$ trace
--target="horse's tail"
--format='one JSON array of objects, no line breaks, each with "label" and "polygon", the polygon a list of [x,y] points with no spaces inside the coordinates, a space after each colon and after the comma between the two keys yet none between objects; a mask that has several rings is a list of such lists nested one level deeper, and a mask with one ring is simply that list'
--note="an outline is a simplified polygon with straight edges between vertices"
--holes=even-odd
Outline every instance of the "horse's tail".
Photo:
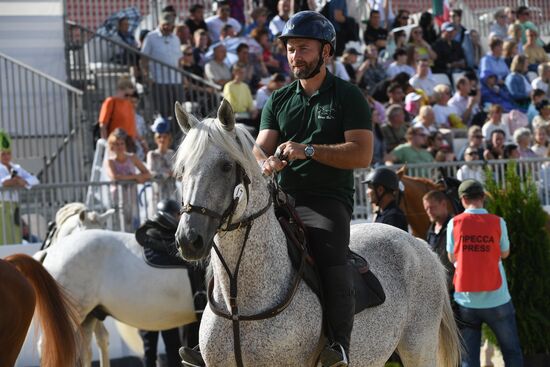
[{"label": "horse's tail", "polygon": [[41,357],[41,366],[48,367],[71,366],[81,366],[79,345],[80,331],[77,320],[75,308],[70,300],[54,279],[41,264],[28,255],[22,254],[14,254],[4,259],[16,267],[27,279],[31,283],[36,295],[36,311],[44,336]]},{"label": "horse's tail", "polygon": [[[459,332],[456,324],[448,295],[447,295],[444,302],[442,319],[440,324],[438,348],[439,366],[452,367],[457,367],[460,363],[460,356],[461,352]],[[445,286],[445,293],[447,294],[446,287]]]}]

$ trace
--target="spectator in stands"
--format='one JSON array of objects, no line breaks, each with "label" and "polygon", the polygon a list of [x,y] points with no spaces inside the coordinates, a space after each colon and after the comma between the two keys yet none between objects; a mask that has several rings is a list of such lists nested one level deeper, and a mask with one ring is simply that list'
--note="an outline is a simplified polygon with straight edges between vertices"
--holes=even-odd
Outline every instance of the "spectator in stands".
[{"label": "spectator in stands", "polygon": [[237,64],[235,64],[232,71],[233,79],[225,84],[223,91],[223,96],[231,105],[237,121],[246,125],[252,128],[251,131],[257,134],[259,126],[257,118],[258,116],[257,110],[254,105],[251,91],[249,86],[244,81],[245,69]]},{"label": "spectator in stands", "polygon": [[11,139],[7,133],[0,129],[0,186],[3,190],[0,191],[0,245],[13,244],[20,244],[22,239],[21,222],[18,203],[19,199],[18,189],[28,188],[29,189],[33,186],[39,184],[38,179],[16,163],[12,162],[12,143]]},{"label": "spectator in stands", "polygon": [[514,142],[518,145],[518,150],[521,158],[536,158],[537,154],[530,148],[531,144],[531,131],[527,128],[519,128],[514,131],[513,138]]},{"label": "spectator in stands", "polygon": [[286,47],[283,41],[279,39],[275,39],[273,47],[273,52],[272,54],[273,58],[279,62],[279,66],[280,72],[287,76],[287,77],[291,75],[290,68],[286,54]]},{"label": "spectator in stands", "polygon": [[153,185],[152,208],[156,208],[158,204],[161,200],[174,197],[178,195],[174,173],[172,167],[172,160],[174,156],[174,152],[170,147],[172,143],[172,138],[169,121],[159,116],[154,122],[151,128],[154,134],[154,138],[157,148],[148,152],[146,162],[147,167],[154,180]]},{"label": "spectator in stands", "polygon": [[[386,68],[394,59],[394,55],[396,50],[401,48],[405,49],[407,43],[406,32],[403,30],[393,30],[389,33],[386,44],[386,47],[379,47],[379,62],[383,64]],[[379,40],[378,45],[383,44],[383,40]]]},{"label": "spectator in stands", "polygon": [[392,26],[391,29],[408,26],[410,17],[410,13],[408,10],[404,9],[399,9]]},{"label": "spectator in stands", "polygon": [[193,51],[193,47],[189,45],[181,45],[182,54],[182,58],[180,60],[180,67],[184,70],[199,77],[204,78],[204,72],[202,68],[195,63]]},{"label": "spectator in stands", "polygon": [[139,134],[137,130],[134,105],[130,99],[135,92],[135,87],[128,77],[121,77],[117,83],[117,89],[114,95],[105,99],[102,104],[99,116],[99,120],[100,134],[101,138],[106,139],[115,129],[119,128],[123,129],[130,138],[128,149],[132,152],[136,152],[136,142],[142,143],[143,139]]},{"label": "spectator in stands", "polygon": [[512,24],[515,23],[516,19],[516,11],[514,8],[510,7],[505,7],[504,10],[505,13],[507,18],[507,22],[508,24]]},{"label": "spectator in stands", "polygon": [[513,41],[515,42],[517,47],[516,50],[516,54],[523,54],[523,46],[525,42],[522,39],[522,30],[520,25],[518,24],[510,24],[508,30],[508,41]]},{"label": "spectator in stands", "polygon": [[468,64],[467,66],[472,69],[477,70],[479,69],[480,61],[483,56],[483,48],[481,44],[481,38],[477,30],[472,29],[469,30],[469,34],[472,46],[472,59],[469,61],[474,64]]},{"label": "spectator in stands", "polygon": [[[189,29],[190,32],[193,36],[197,30],[202,29],[206,31],[208,30],[207,25],[204,20],[204,5],[198,3],[193,5],[189,9],[189,18],[185,20],[185,23]],[[194,46],[197,46],[196,42]]]},{"label": "spectator in stands", "polygon": [[[357,62],[358,58],[361,54],[354,48],[349,48],[344,51],[342,56],[341,61],[349,77],[349,81],[353,83],[353,84],[357,84],[357,71],[354,66]],[[363,67],[364,63],[359,67],[363,66],[362,70],[366,70],[366,65]],[[361,71],[360,76],[362,77],[363,73]]]},{"label": "spectator in stands", "polygon": [[454,40],[459,43],[462,48],[464,56],[465,67],[477,69],[478,65],[475,61],[475,53],[470,34],[470,31],[465,28],[461,23],[462,19],[462,9],[452,9],[450,13],[451,21],[455,28],[455,33]]},{"label": "spectator in stands", "polygon": [[429,65],[429,61],[425,59],[420,59],[417,63],[416,72],[409,81],[409,82],[413,88],[423,91],[426,96],[433,102],[434,89],[437,84],[436,80],[432,77]]},{"label": "spectator in stands", "polygon": [[422,128],[409,127],[406,132],[406,138],[407,142],[399,145],[390,152],[386,161],[393,163],[407,163],[411,164],[416,163],[427,163],[432,162],[434,158],[424,147],[427,141],[427,137]]},{"label": "spectator in stands", "polygon": [[516,55],[512,61],[511,70],[511,74],[508,75],[505,80],[505,84],[512,98],[522,112],[526,112],[530,101],[530,93],[532,89],[529,81],[526,76],[528,65],[526,56],[520,55]]},{"label": "spectator in stands", "polygon": [[433,16],[430,12],[426,11],[421,14],[419,21],[419,25],[422,29],[422,36],[425,41],[430,45],[434,44],[438,38],[434,25],[434,20]]},{"label": "spectator in stands", "polygon": [[[179,74],[159,63],[150,61],[148,57],[141,57],[141,65],[143,76],[152,91],[153,105],[155,110],[165,117],[171,117],[173,113],[175,101],[183,100],[183,87],[181,77]],[[159,27],[155,30],[148,33],[144,40],[142,52],[146,55],[156,59],[174,68],[178,68],[181,55],[181,46],[180,41],[177,36],[173,33],[175,25],[175,16],[171,13],[165,12],[161,15]]]},{"label": "spectator in stands", "polygon": [[270,21],[269,25],[269,29],[272,37],[276,37],[281,34],[284,27],[290,16],[291,5],[290,4],[290,0],[279,0],[277,3],[277,15]]},{"label": "spectator in stands", "polygon": [[549,87],[550,81],[550,62],[546,62],[539,64],[537,69],[538,75],[535,79],[531,81],[531,86],[533,89],[539,89],[543,91],[547,96],[550,96],[550,91]]},{"label": "spectator in stands", "polygon": [[543,90],[539,89],[533,89],[531,93],[531,102],[528,108],[527,112],[528,122],[528,126],[531,127],[533,126],[533,121],[535,117],[535,116],[539,115],[539,111],[537,109],[537,104],[541,102],[544,99],[546,99],[547,95]]},{"label": "spectator in stands", "polygon": [[336,31],[336,41],[335,56],[341,56],[345,48],[346,44],[350,41],[359,41],[359,27],[354,18],[349,16],[347,4],[346,0],[331,0],[328,4],[328,19],[333,25]]},{"label": "spectator in stands", "polygon": [[511,144],[506,144],[503,149],[503,155],[502,159],[514,159],[516,160],[520,158],[520,155],[518,147],[516,144],[510,143]]},{"label": "spectator in stands", "polygon": [[[482,165],[478,164],[470,164],[463,164],[457,171],[456,176],[458,180],[463,181],[469,179],[474,179],[484,185],[485,179],[485,174]],[[481,160],[478,149],[475,147],[470,146],[465,149],[464,156],[464,160],[467,162],[477,161]]]},{"label": "spectator in stands", "polygon": [[489,38],[491,39],[495,37],[503,41],[507,39],[508,35],[508,27],[507,16],[504,9],[500,9],[494,13],[494,21],[491,25],[489,30],[490,34]]},{"label": "spectator in stands", "polygon": [[531,149],[538,157],[543,158],[548,155],[549,148],[549,144],[547,130],[544,126],[540,126],[534,129],[534,143],[531,147]]},{"label": "spectator in stands", "polygon": [[[262,59],[250,54],[249,51],[249,47],[246,43],[242,43],[238,45],[236,50],[238,59],[234,65],[239,65],[244,71],[244,82],[248,84],[253,94],[254,94],[256,90],[261,79],[269,76],[270,75]],[[252,58],[255,61],[251,61]]]},{"label": "spectator in stands", "polygon": [[[133,181],[137,183],[142,184],[151,179],[151,175],[144,163],[137,158],[134,154],[128,152],[126,148],[126,143],[128,136],[123,129],[117,128],[109,135],[107,142],[112,156],[108,158],[106,170],[108,177],[113,181]],[[111,191],[113,202],[118,209],[122,212],[124,219],[123,227],[124,231],[132,233],[139,227],[139,216],[136,186],[126,183],[121,185],[115,184],[111,186]],[[140,173],[135,173],[137,169]]]},{"label": "spectator in stands", "polygon": [[189,30],[188,26],[185,24],[178,24],[175,28],[175,34],[178,38],[180,41],[180,45],[192,45],[192,34]]},{"label": "spectator in stands", "polygon": [[404,106],[405,110],[409,115],[410,121],[412,121],[418,114],[423,102],[423,97],[421,94],[414,92],[413,92],[406,94]]},{"label": "spectator in stands", "polygon": [[281,72],[281,62],[274,57],[272,51],[272,45],[269,39],[269,32],[264,29],[255,28],[250,35],[253,38],[259,43],[262,48],[262,56],[261,58],[267,69],[271,74],[277,72]]},{"label": "spectator in stands", "polygon": [[465,161],[465,152],[468,147],[472,147],[476,149],[479,157],[483,156],[484,147],[483,145],[484,141],[481,127],[477,126],[471,126],[468,130],[468,141],[461,149],[457,157],[457,161]]},{"label": "spectator in stands", "polygon": [[350,81],[350,77],[343,63],[335,58],[335,55],[331,55],[326,59],[325,64],[327,68],[328,71],[337,77],[346,81]]},{"label": "spectator in stands", "polygon": [[531,29],[526,29],[526,36],[527,40],[523,47],[524,54],[527,58],[528,68],[531,71],[537,71],[538,64],[545,63],[550,61],[550,59],[543,48],[537,42],[538,34],[535,30]]},{"label": "spectator in stands", "polygon": [[503,44],[503,57],[505,62],[509,69],[514,56],[518,54],[518,51],[517,42],[516,42],[512,40],[508,40],[510,41],[505,41]]},{"label": "spectator in stands", "polygon": [[200,66],[202,69],[206,65],[206,54],[208,51],[209,46],[208,45],[209,40],[207,31],[201,28],[195,31],[193,35],[194,43],[193,55],[194,59],[196,65]]},{"label": "spectator in stands", "polygon": [[381,16],[379,10],[371,10],[369,18],[366,23],[366,28],[363,34],[363,38],[366,45],[373,44],[379,49],[386,47],[386,41],[388,37],[388,33],[387,29],[382,26],[381,21]]},{"label": "spectator in stands", "polygon": [[418,115],[414,120],[414,128],[423,128],[425,133],[428,135],[438,130],[435,121],[435,115],[431,106],[425,105],[420,108]]},{"label": "spectator in stands", "polygon": [[448,106],[453,106],[464,124],[469,125],[476,114],[480,112],[479,106],[481,101],[481,94],[479,90],[475,91],[475,95],[471,95],[472,90],[470,80],[465,76],[459,78],[456,84],[456,91],[452,98],[448,102]]},{"label": "spectator in stands", "polygon": [[503,50],[503,41],[498,38],[493,38],[490,42],[490,51],[487,55],[483,56],[481,60],[480,71],[480,77],[483,78],[489,70],[497,76],[497,84],[503,85],[506,77],[510,72],[510,70],[503,57],[502,58]]},{"label": "spectator in stands", "polygon": [[426,240],[432,251],[436,253],[441,262],[445,267],[446,271],[447,285],[448,290],[452,293],[453,289],[452,281],[454,273],[454,266],[450,262],[447,256],[446,247],[447,225],[452,216],[448,207],[448,197],[443,191],[433,190],[426,193],[423,197],[423,206],[429,218],[431,223],[426,235]]},{"label": "spectator in stands", "polygon": [[373,107],[371,110],[371,119],[373,127],[373,135],[374,139],[373,144],[373,151],[372,166],[377,167],[385,164],[387,157],[387,151],[383,133],[382,130],[382,124],[381,117],[380,113],[378,109]]},{"label": "spectator in stands", "polygon": [[451,90],[449,86],[442,84],[438,84],[434,89],[434,95],[433,95],[435,103],[433,106],[433,111],[435,115],[436,124],[438,128],[450,128],[451,126],[450,119],[451,121],[451,116],[456,116],[453,118],[458,118],[458,112],[454,106],[447,105],[451,95],[450,96]]},{"label": "spectator in stands", "polygon": [[217,4],[216,14],[206,19],[205,22],[207,26],[211,41],[214,43],[218,42],[220,39],[220,34],[223,27],[227,24],[232,26],[236,34],[240,33],[242,28],[241,23],[236,19],[230,16],[231,12],[229,1],[218,1]]},{"label": "spectator in stands", "polygon": [[532,122],[533,128],[542,127],[546,128],[548,133],[550,133],[550,103],[547,99],[542,99],[536,106],[537,110],[539,111],[539,115],[535,116]]},{"label": "spectator in stands", "polygon": [[386,110],[386,122],[381,128],[383,139],[386,145],[386,151],[388,152],[392,150],[399,145],[406,142],[405,136],[407,131],[407,126],[405,120],[405,114],[402,106],[398,104],[394,104],[389,106]]},{"label": "spectator in stands", "polygon": [[521,28],[521,40],[524,45],[528,42],[528,32],[526,32],[530,30],[535,32],[535,37],[534,41],[540,46],[544,46],[543,40],[538,39],[538,30],[535,24],[531,20],[531,14],[527,6],[519,6],[516,11],[516,16],[517,18],[516,22]]},{"label": "spectator in stands", "polygon": [[510,94],[505,86],[501,87],[497,84],[497,77],[493,72],[488,71],[485,76],[481,80],[481,102],[484,107],[488,104],[498,104],[503,108],[503,112],[509,112],[514,109],[518,108],[515,102],[512,98]]},{"label": "spectator in stands", "polygon": [[205,68],[205,75],[210,81],[219,85],[223,87],[226,83],[232,79],[231,71],[225,62],[225,60],[227,53],[225,46],[221,43],[218,43],[211,46],[213,49],[213,59],[206,63]]},{"label": "spectator in stands", "polygon": [[503,110],[501,106],[497,104],[492,104],[489,109],[488,114],[488,118],[487,122],[483,125],[482,129],[482,133],[485,139],[489,140],[494,130],[500,130],[504,133],[505,141],[511,141],[512,137],[509,127],[507,122],[502,119],[502,114]]},{"label": "spectator in stands", "polygon": [[395,15],[393,12],[393,7],[392,0],[368,0],[368,6],[371,10],[371,14],[374,11],[378,12],[380,17],[380,25],[388,30],[393,23],[395,19]]},{"label": "spectator in stands", "polygon": [[401,85],[397,83],[391,83],[387,88],[387,92],[388,102],[386,103],[386,107],[396,104],[401,106],[404,107],[404,102],[405,94]]},{"label": "spectator in stands", "polygon": [[[128,17],[124,16],[118,19],[118,20],[116,33],[112,36],[112,39],[133,48],[137,50],[139,46],[133,34],[129,30],[129,21]],[[137,61],[136,56],[130,55],[126,49],[120,48],[118,47],[115,49],[120,50],[117,54],[113,56],[113,61],[125,65],[137,65]]]},{"label": "spectator in stands", "polygon": [[268,17],[269,13],[268,8],[261,6],[253,9],[250,13],[250,17],[252,18],[252,22],[246,26],[243,32],[244,36],[250,35],[253,29],[257,28],[266,30],[268,34],[268,39],[271,40],[273,39],[269,29]]},{"label": "spectator in stands", "polygon": [[[360,87],[365,88],[367,92],[371,93],[375,85],[385,80],[387,76],[385,68],[378,61],[378,52],[377,47],[373,44],[367,46],[364,55],[365,63],[364,61],[365,66],[363,68],[364,72],[363,73],[362,78],[358,78]],[[384,94],[386,94],[386,90],[384,88]]]},{"label": "spectator in stands", "polygon": [[463,70],[466,66],[464,53],[460,44],[454,40],[456,33],[456,29],[454,24],[446,21],[441,28],[441,37],[433,44],[433,49],[437,55],[437,57],[431,70],[435,73],[446,73],[451,77],[452,72]]},{"label": "spectator in stands", "polygon": [[232,38],[236,37],[236,34],[234,30],[232,25],[228,24],[227,24],[222,27],[222,28],[220,32],[219,42],[225,43],[230,41]]},{"label": "spectator in stands", "polygon": [[448,144],[441,133],[439,131],[435,131],[428,134],[426,140],[425,148],[432,156],[435,160],[439,152],[449,147]]},{"label": "spectator in stands", "polygon": [[483,154],[484,159],[487,160],[504,159],[504,150],[505,134],[503,130],[499,129],[496,129],[491,132],[490,138],[487,144],[487,146]]},{"label": "spectator in stands", "polygon": [[[230,16],[237,20],[241,25],[245,24],[246,20],[245,13],[245,1],[243,0],[227,0],[227,2],[229,5],[231,10],[230,12]],[[220,0],[217,0],[218,4],[219,4]],[[236,32],[240,34],[240,31]]]},{"label": "spectator in stands", "polygon": [[429,60],[429,66],[433,65],[433,60],[437,59],[437,54],[433,50],[429,43],[423,38],[423,31],[420,26],[416,26],[411,30],[409,40],[409,44],[414,46],[419,58],[423,60]]},{"label": "spectator in stands", "polygon": [[257,92],[255,100],[256,102],[256,107],[259,111],[259,115],[269,97],[274,91],[279,89],[286,84],[286,80],[285,76],[281,73],[274,73],[271,77],[267,85],[260,87]]}]

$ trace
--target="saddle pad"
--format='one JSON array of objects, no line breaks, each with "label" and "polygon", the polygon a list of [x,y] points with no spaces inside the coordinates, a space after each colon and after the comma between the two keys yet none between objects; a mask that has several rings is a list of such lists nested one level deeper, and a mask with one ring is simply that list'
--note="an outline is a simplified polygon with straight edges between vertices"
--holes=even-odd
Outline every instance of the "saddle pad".
[{"label": "saddle pad", "polygon": [[189,268],[190,264],[184,260],[178,257],[170,255],[167,253],[149,248],[143,248],[143,258],[146,263],[150,266],[158,268]]}]

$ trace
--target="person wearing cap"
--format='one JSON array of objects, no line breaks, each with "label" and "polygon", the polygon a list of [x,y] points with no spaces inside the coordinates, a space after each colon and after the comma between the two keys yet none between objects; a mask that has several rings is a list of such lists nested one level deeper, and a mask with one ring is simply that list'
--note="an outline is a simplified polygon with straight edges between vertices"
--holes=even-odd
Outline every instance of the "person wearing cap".
[{"label": "person wearing cap", "polygon": [[[173,107],[176,100],[182,100],[183,96],[183,85],[180,74],[174,72],[170,69],[157,62],[150,61],[148,57],[140,58],[142,73],[148,85],[151,89],[154,109],[164,117],[171,117],[173,113]],[[159,26],[154,30],[148,33],[144,40],[142,48],[142,53],[158,60],[174,68],[178,68],[181,55],[182,57],[180,40],[173,32],[175,28],[175,15],[171,12],[163,12],[160,17]]]},{"label": "person wearing cap", "polygon": [[146,159],[146,165],[150,172],[154,180],[152,187],[153,189],[153,196],[152,194],[153,203],[150,207],[154,208],[161,200],[173,197],[177,197],[178,192],[176,188],[175,178],[173,173],[172,164],[172,160],[174,156],[174,152],[170,147],[172,143],[172,136],[169,121],[159,115],[155,120],[151,128],[154,134],[154,138],[157,148],[148,152]]},{"label": "person wearing cap", "polygon": [[12,140],[6,132],[0,129],[0,245],[13,244],[18,244],[22,242],[21,221],[18,204],[19,198],[18,190],[25,188],[28,189],[40,183],[37,177],[28,172],[18,164],[12,162]]},{"label": "person wearing cap", "polygon": [[[354,84],[357,84],[358,80],[357,76],[358,72],[354,66],[357,63],[358,57],[362,54],[355,49],[356,48],[351,47],[345,50],[341,58],[341,62],[345,69],[347,74],[349,77],[349,81]],[[360,72],[360,76],[361,78],[364,72]],[[361,64],[360,68],[363,66]]]},{"label": "person wearing cap", "polygon": [[414,92],[413,92],[406,94],[405,101],[405,111],[411,116],[417,116],[419,112],[419,110],[422,104],[422,95],[418,93]]},{"label": "person wearing cap", "polygon": [[240,33],[242,28],[241,23],[236,19],[230,16],[231,14],[231,7],[228,1],[217,1],[216,4],[217,6],[215,15],[206,18],[205,22],[207,26],[210,38],[212,43],[220,42],[220,34],[223,27],[228,24],[232,26],[236,34]]},{"label": "person wearing cap", "polygon": [[375,214],[374,223],[380,223],[387,224],[408,232],[408,222],[404,213],[397,204],[396,198],[396,194],[399,190],[399,180],[395,172],[385,167],[379,167],[369,173],[366,179],[362,183],[367,184],[367,193],[370,203],[376,206],[378,210]]},{"label": "person wearing cap", "polygon": [[506,366],[517,367],[523,366],[522,353],[519,341],[515,318],[515,312],[508,289],[506,276],[502,261],[511,253],[506,223],[503,218],[489,213],[484,207],[485,194],[482,184],[476,180],[468,179],[461,183],[458,190],[460,199],[465,211],[451,219],[447,226],[447,251],[449,259],[454,265],[456,270],[453,279],[455,290],[453,298],[458,305],[458,313],[465,326],[460,330],[464,346],[462,357],[462,366],[479,366],[480,357],[481,327],[482,323],[486,323],[494,333],[501,349]]},{"label": "person wearing cap", "polygon": [[458,69],[462,70],[466,67],[464,53],[462,47],[454,38],[456,34],[456,29],[453,23],[449,22],[444,22],[441,27],[441,34],[439,39],[433,44],[433,49],[437,56],[432,67],[433,73],[444,73],[450,75],[454,70]]},{"label": "person wearing cap", "polygon": [[430,102],[433,102],[434,89],[438,82],[431,76],[430,65],[429,60],[424,59],[420,59],[417,61],[416,72],[409,80],[409,84],[416,89],[421,89],[430,100]]},{"label": "person wearing cap", "polygon": [[321,363],[325,366],[348,366],[349,350],[354,311],[352,276],[353,269],[347,263],[351,215],[353,208],[353,169],[370,166],[373,150],[373,140],[369,106],[361,91],[355,86],[332,75],[326,68],[326,60],[335,53],[336,33],[334,27],[322,14],[312,11],[301,11],[290,17],[279,39],[286,45],[287,57],[295,81],[273,93],[263,108],[259,134],[254,152],[262,167],[264,174],[269,175],[279,172],[278,178],[281,188],[295,198],[297,211],[305,224],[314,257],[320,273],[326,301],[325,306],[326,316],[329,327],[328,334],[329,343],[321,352]]}]

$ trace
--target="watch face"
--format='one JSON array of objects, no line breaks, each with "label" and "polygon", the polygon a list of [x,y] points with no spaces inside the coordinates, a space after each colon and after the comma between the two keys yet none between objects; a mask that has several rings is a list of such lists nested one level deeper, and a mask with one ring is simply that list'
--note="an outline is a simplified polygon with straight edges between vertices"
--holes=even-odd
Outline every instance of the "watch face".
[{"label": "watch face", "polygon": [[313,146],[310,145],[306,146],[306,147],[304,151],[307,158],[311,158],[314,153],[314,149]]}]

